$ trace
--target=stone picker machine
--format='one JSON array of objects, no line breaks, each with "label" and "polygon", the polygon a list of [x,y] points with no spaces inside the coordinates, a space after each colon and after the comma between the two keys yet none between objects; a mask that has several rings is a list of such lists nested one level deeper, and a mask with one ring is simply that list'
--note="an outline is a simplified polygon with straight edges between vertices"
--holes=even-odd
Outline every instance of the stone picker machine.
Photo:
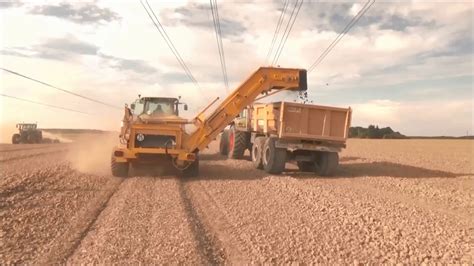
[{"label": "stone picker machine", "polygon": [[[250,105],[259,95],[271,93],[279,90],[298,91],[307,90],[307,81],[306,70],[300,69],[265,67],[261,67],[239,86],[212,112],[208,115],[204,114],[217,99],[212,102],[191,121],[179,117],[180,99],[159,97],[140,97],[130,108],[126,107],[123,124],[120,136],[120,144],[114,148],[111,160],[111,171],[114,176],[124,177],[128,175],[130,165],[150,164],[159,165],[163,164],[172,165],[184,176],[197,176],[199,172],[199,152],[206,148],[210,142],[230,124],[246,106]],[[185,133],[186,124],[194,124],[197,128],[191,133]]]}]

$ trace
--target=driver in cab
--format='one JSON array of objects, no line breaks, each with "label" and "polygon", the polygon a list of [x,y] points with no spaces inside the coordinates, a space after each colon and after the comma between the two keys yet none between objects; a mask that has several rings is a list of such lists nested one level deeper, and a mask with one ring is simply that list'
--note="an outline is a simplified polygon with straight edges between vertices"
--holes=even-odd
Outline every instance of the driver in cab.
[{"label": "driver in cab", "polygon": [[164,112],[161,106],[162,105],[157,105],[156,109],[152,112],[152,115],[160,115],[164,114]]}]

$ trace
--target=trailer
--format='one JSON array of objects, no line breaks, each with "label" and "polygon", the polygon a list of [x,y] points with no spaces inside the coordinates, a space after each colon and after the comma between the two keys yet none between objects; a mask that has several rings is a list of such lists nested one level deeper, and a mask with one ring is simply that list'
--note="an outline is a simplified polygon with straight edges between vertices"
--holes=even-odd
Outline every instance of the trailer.
[{"label": "trailer", "polygon": [[245,108],[231,124],[230,129],[224,131],[221,136],[220,147],[221,154],[225,154],[232,159],[241,159],[247,149],[250,150],[252,161],[255,167],[272,174],[279,174],[284,171],[286,162],[295,161],[301,171],[310,171],[322,176],[332,175],[338,166],[339,160],[338,153],[345,147],[351,121],[351,108],[344,108],[288,102],[273,102],[275,103],[262,104],[256,103]]}]

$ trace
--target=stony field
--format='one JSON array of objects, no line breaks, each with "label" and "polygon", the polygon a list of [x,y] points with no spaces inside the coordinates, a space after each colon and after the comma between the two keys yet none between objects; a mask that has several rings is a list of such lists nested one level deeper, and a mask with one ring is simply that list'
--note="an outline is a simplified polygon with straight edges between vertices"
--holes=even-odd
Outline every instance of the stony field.
[{"label": "stony field", "polygon": [[201,177],[191,179],[181,179],[165,173],[161,176],[137,176],[124,179],[110,177],[109,156],[115,139],[100,139],[96,136],[93,141],[85,140],[73,143],[30,145],[0,145],[0,264],[102,263],[143,264],[159,263],[214,264],[283,263],[293,262],[334,264],[361,263],[474,263],[473,229],[474,201],[474,140],[349,140],[347,149],[340,155],[341,164],[336,176],[322,178],[309,173],[299,173],[294,165],[287,163],[287,172],[279,176],[272,176],[254,168],[249,160],[228,160],[217,153],[217,142],[201,155]]}]

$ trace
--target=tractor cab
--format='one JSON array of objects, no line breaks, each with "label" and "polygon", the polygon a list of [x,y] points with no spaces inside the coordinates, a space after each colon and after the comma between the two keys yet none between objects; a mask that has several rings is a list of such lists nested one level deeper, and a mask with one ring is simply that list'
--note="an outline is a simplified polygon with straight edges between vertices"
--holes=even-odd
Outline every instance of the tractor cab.
[{"label": "tractor cab", "polygon": [[19,132],[13,135],[12,138],[12,143],[14,144],[27,143],[41,143],[43,138],[42,137],[42,131],[38,129],[37,128],[37,124],[35,123],[20,123],[16,125],[16,128],[18,128]]},{"label": "tractor cab", "polygon": [[20,123],[15,126],[19,129],[20,133],[22,131],[32,131],[37,129],[37,124],[27,123]]},{"label": "tractor cab", "polygon": [[187,105],[183,103],[180,103],[180,98],[156,97],[141,97],[135,101],[131,106],[134,115],[138,117],[167,117],[172,116],[179,117],[179,105],[184,105],[184,110],[187,110]]}]

